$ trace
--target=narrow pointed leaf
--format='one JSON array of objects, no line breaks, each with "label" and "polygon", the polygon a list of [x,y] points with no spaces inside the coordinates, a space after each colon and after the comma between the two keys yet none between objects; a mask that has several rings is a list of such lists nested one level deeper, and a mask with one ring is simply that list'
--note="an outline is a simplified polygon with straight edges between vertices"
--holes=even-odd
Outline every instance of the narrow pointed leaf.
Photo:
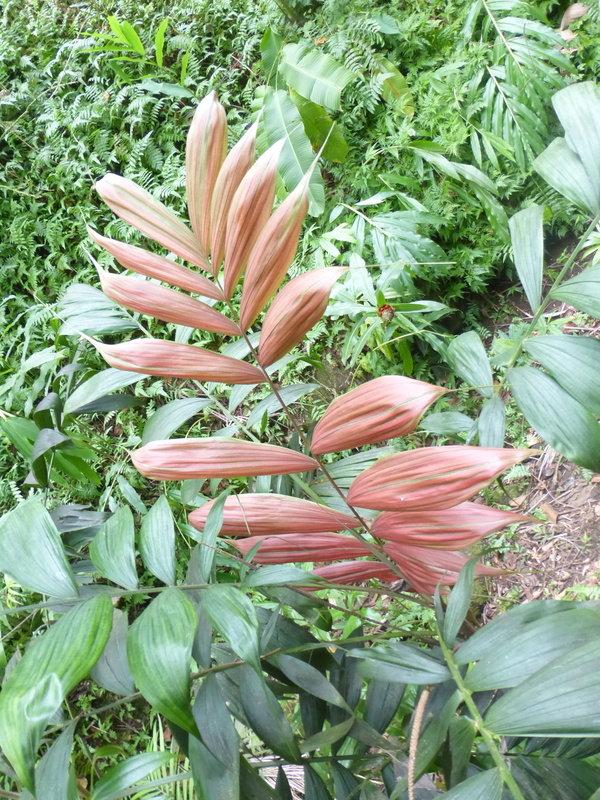
[{"label": "narrow pointed leaf", "polygon": [[120,370],[138,372],[147,375],[155,375],[179,378],[189,380],[212,381],[231,384],[256,384],[264,381],[264,374],[258,368],[239,359],[229,357],[195,346],[154,339],[136,339],[122,344],[109,345],[95,341],[94,345],[110,365]]},{"label": "narrow pointed leaf", "polygon": [[528,422],[544,440],[560,453],[577,464],[591,470],[600,471],[600,426],[594,414],[563,389],[557,382],[540,370],[530,367],[519,367],[507,371],[507,378],[516,401]]},{"label": "narrow pointed leaf", "polygon": [[88,234],[96,244],[108,251],[123,266],[130,270],[167,283],[183,290],[218,300],[224,300],[223,293],[217,285],[210,280],[186,267],[139,247],[123,242],[102,236],[88,227]]},{"label": "narrow pointed leaf", "polygon": [[367,649],[353,649],[348,652],[348,656],[360,659],[359,672],[364,677],[393,682],[422,684],[437,683],[447,680],[451,675],[447,667],[429,656],[426,652],[410,645],[402,644],[372,647]]},{"label": "narrow pointed leaf", "polygon": [[185,260],[197,266],[209,270],[208,259],[190,229],[163,204],[146,191],[129,179],[109,173],[96,184],[96,189],[103,200],[113,212],[146,235]]},{"label": "narrow pointed leaf", "polygon": [[237,757],[231,762],[225,766],[222,761],[218,759],[204,743],[194,736],[189,738],[189,751],[188,756],[194,781],[195,795],[199,800],[239,800],[240,796],[239,775],[239,758]]},{"label": "narrow pointed leaf", "polygon": [[463,446],[421,448],[384,457],[366,470],[352,483],[348,496],[348,503],[359,507],[393,511],[426,509],[431,510],[449,508],[466,500],[488,484],[505,469],[533,455],[536,451],[487,448]]},{"label": "narrow pointed leaf", "polygon": [[152,441],[168,439],[174,433],[191,417],[213,403],[207,398],[189,397],[167,403],[156,410],[148,419],[143,429],[142,446]]},{"label": "narrow pointed leaf", "polygon": [[35,774],[35,779],[37,790],[36,800],[78,800],[79,796],[75,779],[74,771],[70,770],[70,762],[76,721],[71,721],[48,749],[36,767]]},{"label": "narrow pointed leaf", "polygon": [[194,704],[193,711],[198,727],[202,732],[202,740],[214,757],[218,759],[221,764],[221,769],[231,769],[236,774],[239,763],[238,757],[240,741],[232,721],[225,698],[220,689],[216,674],[209,674],[204,678],[200,687]]},{"label": "narrow pointed leaf", "polygon": [[238,655],[255,669],[257,673],[262,675],[260,663],[260,649],[258,633],[258,622],[254,608],[251,602],[243,592],[234,587],[222,585],[212,587],[202,594],[202,608],[213,626],[221,635]]},{"label": "narrow pointed leaf", "polygon": [[310,451],[317,454],[335,452],[381,441],[407,434],[415,428],[425,410],[447,390],[440,387],[400,376],[385,376],[368,382],[335,399],[314,429]]},{"label": "narrow pointed leaf", "polygon": [[600,341],[590,337],[557,334],[553,335],[543,335],[524,341],[524,347],[554,378],[564,389],[583,405],[597,415],[600,415],[600,372],[597,367],[600,362]]},{"label": "narrow pointed leaf", "polygon": [[544,206],[533,205],[512,216],[509,221],[509,226],[513,250],[513,257],[518,276],[523,286],[531,308],[534,313],[538,310],[541,298],[543,271],[543,224]]},{"label": "narrow pointed leaf", "polygon": [[190,706],[190,663],[192,646],[198,622],[197,614],[191,601],[179,589],[169,588],[157,596],[131,626],[127,642],[127,653],[130,667],[137,687],[148,701],[162,714],[183,729],[195,735],[197,730]]},{"label": "narrow pointed leaf", "polygon": [[124,696],[135,693],[135,684],[127,661],[126,644],[128,629],[127,614],[114,607],[113,614],[113,621],[110,636],[102,653],[90,672],[92,678],[98,685],[117,695]]},{"label": "narrow pointed leaf", "polygon": [[295,257],[302,225],[308,209],[308,186],[311,173],[307,173],[305,177],[272,214],[259,235],[249,255],[240,308],[240,325],[243,331],[248,329],[262,310],[278,289]]},{"label": "narrow pointed leaf", "polygon": [[284,674],[299,687],[314,696],[351,713],[351,710],[346,701],[332,683],[318,670],[306,662],[288,655],[283,654],[274,657],[273,661]]},{"label": "narrow pointed leaf", "polygon": [[154,575],[166,584],[172,586],[175,582],[175,532],[173,518],[168,501],[165,496],[161,496],[144,517],[140,528],[139,537],[140,554],[147,569]]},{"label": "narrow pointed leaf", "polygon": [[443,634],[444,640],[449,647],[453,648],[456,639],[470,606],[473,589],[473,584],[476,564],[475,559],[470,559],[463,568],[449,597],[443,624]]},{"label": "narrow pointed leaf", "polygon": [[247,418],[246,425],[250,428],[256,427],[261,425],[265,417],[269,417],[278,413],[284,406],[288,407],[319,387],[317,383],[297,383],[278,389],[277,394],[272,393],[255,405]]},{"label": "narrow pointed leaf", "polygon": [[347,536],[340,534],[328,533],[330,534],[288,534],[271,537],[249,537],[231,542],[240,552],[247,554],[255,545],[261,544],[254,558],[255,563],[268,564],[276,564],[290,562],[317,562],[335,560],[343,558],[357,558],[369,555],[370,551],[365,545]]},{"label": "narrow pointed leaf", "polygon": [[371,528],[373,535],[379,538],[394,542],[433,548],[439,547],[459,550],[471,546],[490,533],[506,526],[525,521],[532,521],[531,517],[489,507],[479,503],[465,502],[451,508],[440,511],[383,512],[377,516]]},{"label": "narrow pointed leaf", "polygon": [[477,424],[479,443],[482,447],[495,447],[500,448],[504,446],[505,431],[506,423],[506,415],[504,403],[499,396],[493,396],[484,402]]},{"label": "narrow pointed leaf", "polygon": [[211,213],[210,250],[212,269],[216,274],[224,256],[228,217],[236,191],[254,161],[257,123],[250,128],[232,149],[226,158],[219,172],[215,185],[211,202]]},{"label": "narrow pointed leaf", "polygon": [[95,401],[119,389],[132,384],[144,377],[140,374],[136,375],[128,374],[119,369],[108,368],[97,373],[77,387],[66,399],[64,409],[65,414],[76,414],[80,408],[88,407]]},{"label": "narrow pointed leaf", "polygon": [[176,757],[173,753],[165,752],[145,752],[128,758],[107,770],[95,785],[90,800],[113,800],[117,797],[123,797],[122,793]]},{"label": "narrow pointed leaf", "polygon": [[[355,517],[335,511],[326,506],[292,497],[275,494],[258,494],[242,494],[228,497],[225,502],[221,534],[226,536],[273,535],[288,533],[321,533],[351,529],[358,524]],[[203,530],[210,510],[216,501],[211,501],[190,514],[189,522],[199,530]]]},{"label": "narrow pointed leaf", "polygon": [[212,503],[201,536],[198,537],[199,544],[198,551],[198,566],[201,582],[209,583],[214,582],[213,569],[217,552],[216,548],[218,537],[221,531],[223,514],[223,507],[230,490],[225,490]]},{"label": "narrow pointed leaf", "polygon": [[472,330],[453,339],[447,349],[447,359],[451,366],[471,387],[476,388],[479,393],[488,398],[493,396],[493,378],[491,369],[485,349],[478,334]]},{"label": "narrow pointed leaf", "polygon": [[163,321],[227,335],[240,335],[240,330],[234,322],[210,306],[172,289],[166,288],[145,280],[130,276],[117,275],[98,269],[103,292],[114,301],[127,308]]},{"label": "narrow pointed leaf", "polygon": [[105,577],[126,589],[135,590],[138,586],[135,562],[134,537],[134,523],[132,513],[128,506],[123,506],[118,509],[101,527],[89,546],[90,557],[94,565],[101,573]]},{"label": "narrow pointed leaf", "polygon": [[139,449],[132,454],[133,463],[140,472],[148,477],[161,480],[186,480],[192,478],[219,478],[290,474],[315,469],[317,465],[314,460],[300,453],[281,447],[223,438],[210,439],[188,439],[153,442]]},{"label": "narrow pointed leaf", "polygon": [[245,268],[252,249],[271,214],[275,192],[278,161],[284,141],[278,141],[264,153],[250,169],[241,182],[233,197],[227,218],[224,257],[224,290],[226,298],[230,299]]},{"label": "narrow pointed leaf", "polygon": [[8,574],[19,584],[36,592],[62,598],[72,598],[77,596],[78,591],[74,576],[68,562],[60,536],[50,515],[40,501],[31,498],[4,516],[0,524],[0,571]]},{"label": "narrow pointed leaf", "polygon": [[553,299],[564,302],[596,318],[600,318],[600,265],[587,269],[562,284],[549,294]]},{"label": "narrow pointed leaf", "polygon": [[6,681],[0,696],[0,747],[22,782],[35,796],[34,765],[38,748],[45,728],[64,698],[86,675],[102,651],[108,638],[112,621],[112,606],[109,596],[102,594],[76,606],[52,625],[50,629],[33,641]]},{"label": "narrow pointed leaf", "polygon": [[303,741],[300,747],[302,754],[328,747],[343,738],[348,734],[354,723],[354,717],[352,716],[342,722],[317,733]]},{"label": "narrow pointed leaf", "polygon": [[[189,215],[192,228],[203,252],[208,253],[210,242],[211,201],[215,184],[227,152],[227,125],[225,111],[217,99],[215,92],[211,92],[201,102],[196,110],[187,136],[186,155],[186,192]],[[216,272],[216,265],[212,264],[213,272]]]},{"label": "narrow pointed leaf", "polygon": [[265,317],[262,328],[259,347],[259,362],[264,368],[278,360],[301,342],[305,335],[321,318],[327,306],[330,292],[334,284],[347,270],[341,267],[334,268],[328,267],[310,271],[294,278],[277,294]]}]

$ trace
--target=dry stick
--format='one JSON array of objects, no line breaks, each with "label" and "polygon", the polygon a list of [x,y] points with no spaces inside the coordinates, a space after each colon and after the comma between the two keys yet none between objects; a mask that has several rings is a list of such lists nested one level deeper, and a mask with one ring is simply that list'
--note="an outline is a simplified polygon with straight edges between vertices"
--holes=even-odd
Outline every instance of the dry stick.
[{"label": "dry stick", "polygon": [[414,788],[415,768],[419,737],[425,710],[431,691],[430,687],[425,687],[422,692],[415,709],[409,747],[408,776],[408,790],[409,800],[415,800]]}]

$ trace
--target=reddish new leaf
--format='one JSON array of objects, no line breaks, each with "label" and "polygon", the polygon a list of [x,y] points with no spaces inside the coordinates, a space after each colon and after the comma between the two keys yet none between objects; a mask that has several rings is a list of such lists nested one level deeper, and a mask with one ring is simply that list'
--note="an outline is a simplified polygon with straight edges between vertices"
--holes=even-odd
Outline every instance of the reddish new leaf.
[{"label": "reddish new leaf", "polygon": [[256,545],[261,544],[253,560],[258,563],[265,564],[278,564],[290,562],[317,562],[333,560],[344,558],[360,558],[370,554],[370,549],[359,541],[342,534],[330,533],[323,534],[288,534],[277,536],[254,536],[230,541],[234,546],[245,555]]},{"label": "reddish new leaf", "polygon": [[346,272],[346,268],[327,267],[311,271],[293,278],[277,295],[267,313],[263,325],[259,345],[259,363],[265,368],[286,354],[303,339],[304,335],[320,320],[326,308],[332,287],[339,277]]},{"label": "reddish new leaf", "polygon": [[219,287],[208,279],[194,272],[188,268],[136,246],[102,236],[88,227],[88,233],[95,243],[113,255],[121,265],[135,272],[163,281],[181,289],[218,300],[224,300],[223,293]]},{"label": "reddish new leaf", "polygon": [[209,270],[210,266],[206,255],[191,230],[162,203],[141,187],[130,180],[118,175],[109,173],[96,183],[96,189],[103,200],[113,212],[146,235],[185,260],[199,267]]},{"label": "reddish new leaf", "polygon": [[414,430],[425,410],[447,390],[440,387],[402,376],[385,376],[365,383],[333,401],[313,431],[311,447],[313,453],[320,454],[350,449],[404,435]]},{"label": "reddish new leaf", "polygon": [[[186,191],[188,210],[192,228],[204,253],[208,253],[210,243],[211,207],[213,192],[218,175],[226,155],[227,147],[227,125],[225,111],[217,99],[214,91],[201,101],[196,110],[187,136],[186,153]],[[216,275],[217,265],[213,263],[210,270]]]},{"label": "reddish new leaf", "polygon": [[529,516],[500,510],[476,503],[466,502],[442,511],[430,511],[383,512],[377,516],[371,528],[373,535],[381,539],[395,542],[424,547],[460,550],[472,545],[488,534],[505,526],[525,521],[533,521]]},{"label": "reddish new leaf", "polygon": [[172,289],[160,286],[149,281],[130,276],[119,275],[98,269],[103,292],[114,301],[127,308],[156,318],[164,321],[226,335],[241,335],[237,324],[210,306]]},{"label": "reddish new leaf", "polygon": [[229,357],[195,346],[154,339],[137,339],[114,345],[109,345],[94,341],[94,344],[110,366],[127,371],[139,372],[143,374],[207,381],[215,381],[228,384],[255,384],[264,381],[264,374],[257,368],[241,360]]},{"label": "reddish new leaf", "polygon": [[[242,494],[228,497],[224,503],[221,534],[229,536],[260,536],[293,533],[316,534],[355,528],[358,523],[354,517],[306,500],[275,494]],[[207,517],[215,501],[210,501],[190,514],[189,523],[203,532]]]},{"label": "reddish new leaf", "polygon": [[505,469],[535,454],[538,451],[462,446],[430,447],[398,453],[382,458],[358,476],[351,485],[347,500],[349,504],[365,508],[394,511],[407,510],[432,510],[449,508],[467,499],[486,486]]},{"label": "reddish new leaf", "polygon": [[312,570],[313,574],[335,583],[358,583],[372,579],[377,579],[389,583],[397,581],[399,576],[385,564],[373,561],[354,561],[350,562],[340,562],[317,568]]},{"label": "reddish new leaf", "polygon": [[312,470],[318,466],[310,457],[283,447],[224,438],[204,439],[189,438],[185,439],[152,442],[133,452],[132,459],[135,466],[145,476],[160,480],[176,480],[243,477],[287,474]]}]

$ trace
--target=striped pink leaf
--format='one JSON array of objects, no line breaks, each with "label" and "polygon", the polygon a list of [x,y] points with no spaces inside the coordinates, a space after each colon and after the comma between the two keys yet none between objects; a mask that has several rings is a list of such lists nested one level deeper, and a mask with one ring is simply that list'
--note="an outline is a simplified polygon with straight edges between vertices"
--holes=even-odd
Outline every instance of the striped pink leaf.
[{"label": "striped pink leaf", "polygon": [[[352,561],[350,562],[341,562],[328,565],[311,570],[313,574],[335,583],[341,583],[345,584],[354,583],[358,583],[372,579],[377,579],[387,583],[391,583],[398,580],[399,576],[390,568],[383,563],[372,561]],[[319,587],[312,587],[316,590]]]},{"label": "striped pink leaf", "polygon": [[[221,533],[228,536],[275,535],[290,533],[316,534],[355,528],[358,524],[356,518],[310,501],[276,494],[257,494],[232,495],[225,500]],[[188,521],[199,530],[203,532],[207,517],[215,501],[210,501],[191,513]]]},{"label": "striped pink leaf", "polygon": [[188,268],[136,246],[102,236],[88,227],[87,232],[95,243],[110,253],[123,266],[130,270],[167,283],[178,288],[218,300],[224,300],[223,291],[214,283],[205,277],[194,272]]},{"label": "striped pink leaf", "polygon": [[442,511],[425,510],[421,511],[383,512],[377,516],[371,528],[372,534],[378,538],[402,544],[456,550],[460,550],[470,546],[492,532],[509,525],[526,521],[532,521],[531,517],[470,502],[466,502]]},{"label": "striped pink leaf", "polygon": [[245,268],[252,249],[271,214],[275,192],[277,173],[277,165],[284,141],[280,141],[269,148],[250,169],[241,182],[233,198],[227,219],[224,261],[224,290],[226,298],[230,299]]},{"label": "striped pink leaf", "polygon": [[385,376],[370,381],[335,399],[314,429],[310,451],[316,454],[321,454],[354,448],[404,435],[414,430],[425,410],[447,390],[440,387],[402,376]]},{"label": "striped pink leaf", "polygon": [[348,269],[341,267],[328,267],[311,271],[293,278],[277,295],[267,313],[262,328],[259,345],[259,363],[265,368],[286,354],[303,339],[304,335],[320,320],[326,308],[331,290],[334,284]]},{"label": "striped pink leaf", "polygon": [[466,500],[486,486],[505,469],[535,454],[538,451],[462,446],[430,447],[395,454],[382,458],[358,476],[351,485],[347,500],[349,504],[365,508],[394,511],[407,510],[432,510],[449,508]]},{"label": "striped pink leaf", "polygon": [[110,298],[126,308],[151,316],[164,321],[226,335],[240,335],[241,333],[237,324],[210,306],[174,290],[135,277],[119,275],[98,269],[103,292]]},{"label": "striped pink leaf", "polygon": [[258,563],[265,564],[276,564],[292,562],[318,562],[344,558],[359,558],[370,554],[369,549],[359,541],[342,534],[328,533],[315,535],[307,534],[288,534],[276,536],[254,536],[230,541],[238,550],[244,554],[248,553],[255,545],[261,544],[253,560]]},{"label": "striped pink leaf", "polygon": [[210,271],[210,267],[206,254],[190,229],[162,203],[141,187],[132,181],[121,176],[109,173],[96,183],[96,190],[102,199],[114,213],[149,237],[162,245],[175,254],[194,265]]},{"label": "striped pink leaf", "polygon": [[231,150],[221,168],[214,187],[211,204],[211,224],[210,247],[211,261],[213,270],[216,275],[224,255],[227,220],[234,196],[243,178],[251,167],[254,160],[257,125],[256,122],[244,135]]},{"label": "striped pink leaf", "polygon": [[192,380],[213,381],[229,384],[255,384],[264,381],[264,374],[257,368],[241,360],[229,357],[195,346],[154,339],[137,339],[113,345],[94,342],[95,346],[110,366],[119,369],[153,375]]},{"label": "striped pink leaf", "polygon": [[274,212],[266,223],[249,255],[240,308],[240,324],[244,331],[249,328],[280,286],[296,254],[302,224],[308,210],[308,188],[311,173],[307,173],[302,180]]},{"label": "striped pink leaf", "polygon": [[[227,149],[227,125],[225,111],[217,99],[215,92],[211,92],[201,101],[196,110],[187,136],[186,153],[186,193],[189,216],[192,228],[203,252],[207,254],[210,244],[211,202],[217,177],[225,158]],[[211,264],[211,270],[216,275],[217,265]]]},{"label": "striped pink leaf", "polygon": [[217,437],[202,439],[193,438],[152,442],[133,452],[132,459],[135,466],[145,476],[160,480],[176,480],[243,477],[288,474],[313,470],[318,466],[310,457],[286,448],[273,445],[259,444],[240,440]]}]

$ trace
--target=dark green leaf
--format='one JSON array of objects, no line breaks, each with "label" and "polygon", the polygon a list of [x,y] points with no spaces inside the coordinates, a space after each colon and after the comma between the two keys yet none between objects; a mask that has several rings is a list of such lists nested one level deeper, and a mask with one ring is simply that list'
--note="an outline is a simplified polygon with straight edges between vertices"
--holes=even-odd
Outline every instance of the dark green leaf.
[{"label": "dark green leaf", "polygon": [[555,300],[566,303],[596,318],[600,318],[600,265],[586,269],[560,285],[550,292],[550,297]]},{"label": "dark green leaf", "polygon": [[505,425],[505,407],[500,397],[495,396],[486,400],[483,405],[477,424],[480,446],[500,448],[504,447]]},{"label": "dark green leaf", "polygon": [[88,406],[99,398],[103,398],[108,394],[138,381],[147,376],[112,368],[108,368],[97,373],[91,378],[81,384],[77,388],[66,400],[64,410],[66,414],[78,413],[79,409]]},{"label": "dark green leaf", "polygon": [[47,486],[47,471],[46,462],[44,456],[49,452],[66,443],[71,441],[70,437],[58,431],[51,428],[44,428],[39,431],[34,443],[31,458],[31,470],[37,481],[42,486]]},{"label": "dark green leaf", "polygon": [[147,398],[139,397],[125,393],[120,394],[106,395],[80,407],[71,413],[75,415],[105,413],[136,407],[143,405],[147,402]]},{"label": "dark green leaf", "polygon": [[477,561],[474,557],[468,561],[462,569],[449,598],[443,623],[443,637],[446,644],[450,647],[454,647],[455,641],[469,609],[472,597],[474,576]]},{"label": "dark green leaf", "polygon": [[485,349],[479,336],[476,332],[470,331],[454,338],[447,349],[447,359],[451,366],[472,388],[476,388],[479,393],[488,398],[493,396],[493,377]]},{"label": "dark green leaf", "polygon": [[475,738],[475,725],[471,720],[464,716],[460,716],[452,719],[449,727],[448,740],[450,756],[450,777],[449,786],[453,787],[466,779],[468,766],[470,762],[473,743]]},{"label": "dark green leaf", "polygon": [[299,698],[300,710],[305,736],[310,737],[322,730],[326,715],[326,706],[325,702],[305,692],[301,692]]},{"label": "dark green leaf", "polygon": [[331,797],[322,779],[316,771],[311,766],[307,765],[304,768],[304,777],[305,783],[304,800],[331,800]]},{"label": "dark green leaf", "polygon": [[307,753],[316,750],[320,750],[331,745],[343,738],[348,734],[354,723],[354,717],[350,716],[344,721],[327,729],[317,733],[303,741],[300,748],[302,753]]},{"label": "dark green leaf", "polygon": [[497,768],[494,768],[475,775],[468,779],[444,794],[452,800],[501,800],[503,783],[502,777]]},{"label": "dark green leaf", "polygon": [[363,715],[363,721],[378,732],[383,733],[396,714],[406,686],[396,682],[391,683],[377,680],[370,680],[368,686]]},{"label": "dark green leaf", "polygon": [[589,796],[600,783],[600,769],[577,758],[555,758],[512,756],[510,760],[511,771],[520,789],[528,800],[580,800],[584,798],[591,800],[600,800],[600,791]]},{"label": "dark green leaf", "polygon": [[134,521],[130,508],[123,505],[103,524],[90,545],[89,549],[90,557],[94,565],[103,576],[126,589],[135,590],[138,586],[135,562],[134,536]]},{"label": "dark green leaf", "polygon": [[331,770],[334,783],[334,787],[336,800],[355,800],[360,797],[359,790],[360,782],[346,767],[334,761],[331,765]]},{"label": "dark green leaf", "polygon": [[163,766],[176,757],[174,754],[166,752],[147,752],[129,757],[107,770],[95,786],[91,796],[91,800],[116,800],[122,796],[123,791],[132,787],[156,770]]},{"label": "dark green leaf", "polygon": [[248,416],[246,423],[247,427],[253,427],[261,422],[265,414],[269,416],[281,410],[282,406],[282,402],[289,406],[317,388],[319,384],[313,383],[298,383],[291,386],[285,387],[278,390],[278,395],[272,394],[259,402],[252,410]]},{"label": "dark green leaf", "polygon": [[294,798],[286,775],[284,769],[280,766],[277,773],[277,779],[275,789],[281,800],[294,800]]},{"label": "dark green leaf", "polygon": [[272,658],[274,662],[285,675],[298,686],[313,695],[333,705],[352,713],[350,708],[342,696],[329,680],[316,668],[305,662],[286,654]]},{"label": "dark green leaf", "polygon": [[17,583],[34,591],[60,598],[72,598],[77,596],[78,592],[74,577],[67,560],[61,539],[52,519],[43,505],[38,500],[32,499],[23,503],[2,518],[0,525],[0,570],[12,576]]},{"label": "dark green leaf", "polygon": [[239,800],[239,756],[235,757],[234,761],[227,767],[220,760],[216,758],[206,745],[195,736],[189,736],[189,758],[197,796],[198,800]]},{"label": "dark green leaf", "polygon": [[193,713],[204,743],[215,758],[221,762],[223,768],[228,769],[237,768],[239,763],[239,739],[229,713],[215,674],[209,674],[204,679],[200,687],[193,709]]},{"label": "dark green leaf", "polygon": [[193,397],[172,401],[162,406],[149,417],[144,427],[141,444],[144,445],[152,441],[169,439],[189,418],[210,405],[212,401],[206,398],[197,398]]},{"label": "dark green leaf", "polygon": [[89,671],[101,653],[108,638],[112,621],[112,606],[109,596],[102,594],[76,606],[52,625],[50,629],[35,639],[10,674],[0,694],[0,746],[22,782],[35,795],[34,762],[44,729],[64,698]]},{"label": "dark green leaf", "polygon": [[142,520],[139,536],[140,554],[148,570],[167,585],[173,585],[175,581],[175,534],[173,518],[168,500],[165,496],[161,496]]},{"label": "dark green leaf", "polygon": [[511,236],[515,266],[533,312],[537,312],[541,301],[543,270],[543,226],[544,206],[532,205],[512,216],[509,221],[509,227]]},{"label": "dark green leaf", "polygon": [[284,800],[285,795],[281,796],[266,783],[244,757],[240,757],[240,795],[239,800]]},{"label": "dark green leaf", "polygon": [[113,622],[110,636],[102,653],[90,672],[92,679],[102,687],[115,694],[124,696],[134,693],[135,687],[127,659],[126,644],[128,629],[127,613],[115,608],[113,612]]},{"label": "dark green leaf", "polygon": [[600,427],[594,415],[563,389],[550,376],[532,367],[519,367],[507,371],[507,377],[516,401],[531,426],[557,451],[580,466],[596,471],[600,471]]},{"label": "dark green leaf", "polygon": [[363,650],[351,650],[347,656],[361,659],[358,672],[364,677],[393,682],[422,684],[437,683],[446,680],[450,677],[450,673],[446,666],[428,656],[424,651],[406,644],[395,643],[384,646],[374,647]]},{"label": "dark green leaf", "polygon": [[185,730],[196,735],[197,730],[190,706],[190,667],[191,651],[198,620],[193,604],[180,590],[170,587],[157,596],[131,626],[127,641],[127,652],[130,668],[138,689],[157,710]]},{"label": "dark green leaf", "polygon": [[258,674],[262,676],[258,631],[258,623],[253,605],[246,595],[237,588],[223,584],[212,586],[202,594],[202,607],[212,625],[221,635],[238,655],[255,669]]}]

